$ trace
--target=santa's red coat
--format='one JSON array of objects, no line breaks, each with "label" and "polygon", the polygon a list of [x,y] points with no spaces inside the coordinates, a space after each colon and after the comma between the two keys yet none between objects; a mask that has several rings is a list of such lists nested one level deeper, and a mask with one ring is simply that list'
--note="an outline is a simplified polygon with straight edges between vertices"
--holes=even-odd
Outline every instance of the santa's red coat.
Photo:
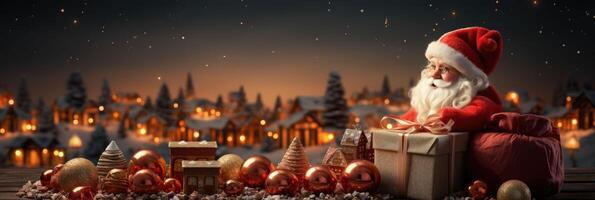
[{"label": "santa's red coat", "polygon": [[[499,112],[502,112],[502,107],[501,102],[495,90],[491,86],[477,93],[469,104],[459,109],[451,107],[446,107],[439,110],[440,120],[446,123],[451,119],[455,122],[451,131],[458,132],[472,132],[482,130],[492,115]],[[416,121],[417,112],[412,108],[398,118],[412,121]]]}]

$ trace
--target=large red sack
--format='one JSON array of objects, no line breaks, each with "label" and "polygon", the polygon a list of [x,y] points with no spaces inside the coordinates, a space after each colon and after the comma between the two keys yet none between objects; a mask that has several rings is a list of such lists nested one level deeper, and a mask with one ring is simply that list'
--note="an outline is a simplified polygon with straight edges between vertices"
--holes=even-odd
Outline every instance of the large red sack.
[{"label": "large red sack", "polygon": [[549,196],[560,192],[564,177],[563,155],[560,142],[559,130],[553,126],[552,122],[547,118],[535,115],[521,115],[517,113],[498,113],[492,115],[487,127],[488,131],[472,134],[468,155],[468,167],[470,180],[482,180],[486,182],[491,192],[495,193],[500,185],[504,182],[511,179],[517,179],[526,183],[530,188],[532,196],[539,198]]}]

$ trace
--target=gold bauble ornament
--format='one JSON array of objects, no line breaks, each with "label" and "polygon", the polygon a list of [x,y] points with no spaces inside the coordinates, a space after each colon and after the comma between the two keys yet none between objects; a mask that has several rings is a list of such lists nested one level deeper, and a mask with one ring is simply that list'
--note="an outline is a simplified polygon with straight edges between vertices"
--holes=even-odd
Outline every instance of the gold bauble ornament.
[{"label": "gold bauble ornament", "polygon": [[224,183],[228,180],[235,179],[237,180],[239,178],[239,174],[241,166],[244,161],[241,157],[235,154],[226,154],[219,158],[218,161],[220,164],[220,173],[219,177],[220,179],[220,183]]},{"label": "gold bauble ornament", "polygon": [[128,188],[128,181],[127,174],[126,170],[120,169],[111,169],[107,174],[105,178],[103,179],[102,190],[107,193],[126,193]]},{"label": "gold bauble ornament", "polygon": [[89,186],[93,191],[97,191],[98,175],[97,169],[94,164],[90,161],[84,158],[74,158],[65,163],[61,169],[58,174],[58,181],[60,188],[64,191],[71,191],[75,188],[81,186]]},{"label": "gold bauble ornament", "polygon": [[524,182],[517,180],[511,180],[504,182],[499,188],[497,194],[497,199],[500,200],[531,200],[531,193],[529,188]]}]

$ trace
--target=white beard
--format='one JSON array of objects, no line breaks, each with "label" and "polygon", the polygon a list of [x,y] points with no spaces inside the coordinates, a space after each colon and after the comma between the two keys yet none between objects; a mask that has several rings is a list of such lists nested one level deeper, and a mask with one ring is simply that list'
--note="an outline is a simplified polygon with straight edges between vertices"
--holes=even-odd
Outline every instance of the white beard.
[{"label": "white beard", "polygon": [[417,113],[416,121],[419,123],[424,123],[428,116],[437,113],[442,108],[446,107],[461,108],[469,104],[477,92],[477,88],[473,86],[472,82],[468,79],[460,75],[456,82],[448,83],[441,80],[436,80],[431,77],[427,76],[424,69],[421,74],[421,78],[417,85],[410,90],[411,105]]}]

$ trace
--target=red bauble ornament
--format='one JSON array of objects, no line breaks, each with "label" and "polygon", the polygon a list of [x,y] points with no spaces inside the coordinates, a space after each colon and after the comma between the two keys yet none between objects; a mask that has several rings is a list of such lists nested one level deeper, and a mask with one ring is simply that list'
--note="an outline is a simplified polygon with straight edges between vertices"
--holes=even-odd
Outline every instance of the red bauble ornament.
[{"label": "red bauble ornament", "polygon": [[49,170],[45,170],[40,176],[40,181],[42,186],[44,186],[49,187],[51,180],[52,176],[54,175],[54,171],[50,169]]},{"label": "red bauble ornament", "polygon": [[96,192],[89,186],[80,186],[75,188],[69,193],[68,198],[70,200],[93,200]]},{"label": "red bauble ornament", "polygon": [[354,191],[363,192],[375,192],[377,189],[381,181],[379,172],[377,168],[374,164],[369,161],[365,160],[356,160],[348,164],[342,174],[341,183],[343,187],[346,192],[350,193]]},{"label": "red bauble ornament", "polygon": [[265,185],[265,190],[271,195],[279,195],[283,194],[288,195],[293,195],[298,192],[300,183],[298,177],[294,174],[286,170],[276,170],[269,174],[266,180]]},{"label": "red bauble ornament", "polygon": [[321,166],[315,166],[308,169],[305,174],[304,181],[304,187],[305,189],[314,193],[333,193],[336,186],[337,180],[333,172],[330,171],[327,167]]},{"label": "red bauble ornament", "polygon": [[59,173],[63,166],[63,164],[59,164],[55,166],[54,167],[52,171],[53,171],[52,177],[51,175],[50,181],[49,188],[54,190],[59,191],[61,190],[58,179]]},{"label": "red bauble ornament", "polygon": [[265,157],[261,156],[254,156],[245,160],[242,165],[240,169],[240,180],[249,187],[257,188],[263,186],[267,177],[271,172],[275,170],[274,165],[270,161],[270,160]]},{"label": "red bauble ornament", "polygon": [[163,187],[163,182],[161,178],[154,172],[148,169],[141,169],[133,175],[131,176],[129,181],[130,185],[130,189],[134,192],[139,193],[156,193],[160,191]]},{"label": "red bauble ornament", "polygon": [[163,190],[168,193],[170,192],[179,193],[182,189],[181,182],[174,178],[168,178],[164,181],[163,186]]},{"label": "red bauble ornament", "polygon": [[163,157],[159,154],[153,151],[149,150],[140,150],[133,155],[130,161],[128,172],[129,176],[134,174],[140,170],[145,169],[151,170],[157,174],[162,180],[165,179],[166,173],[165,161]]},{"label": "red bauble ornament", "polygon": [[484,199],[487,195],[488,188],[486,183],[480,180],[476,180],[468,187],[468,191],[472,198],[473,199]]},{"label": "red bauble ornament", "polygon": [[243,192],[244,186],[244,185],[242,182],[235,180],[232,179],[225,182],[223,190],[227,195],[237,195]]}]

